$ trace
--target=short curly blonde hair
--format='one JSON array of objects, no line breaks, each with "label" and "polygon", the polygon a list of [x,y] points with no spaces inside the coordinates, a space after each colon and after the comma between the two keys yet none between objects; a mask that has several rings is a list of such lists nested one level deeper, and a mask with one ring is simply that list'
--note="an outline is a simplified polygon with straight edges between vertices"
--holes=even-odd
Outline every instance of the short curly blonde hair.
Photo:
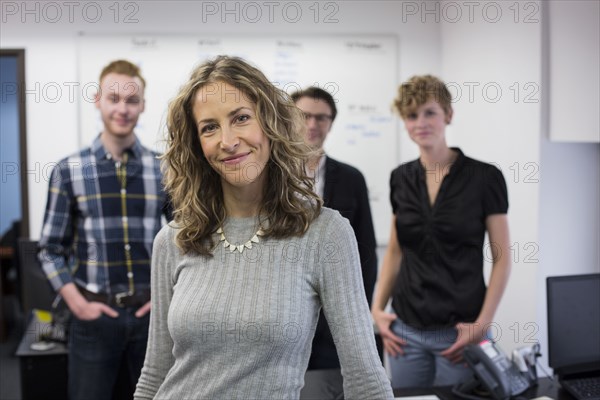
[{"label": "short curly blonde hair", "polygon": [[404,120],[408,115],[422,105],[433,99],[439,103],[446,115],[450,115],[452,111],[452,97],[448,89],[443,81],[436,77],[431,75],[419,75],[411,77],[408,81],[401,84],[398,90],[398,95],[394,100],[393,107]]}]

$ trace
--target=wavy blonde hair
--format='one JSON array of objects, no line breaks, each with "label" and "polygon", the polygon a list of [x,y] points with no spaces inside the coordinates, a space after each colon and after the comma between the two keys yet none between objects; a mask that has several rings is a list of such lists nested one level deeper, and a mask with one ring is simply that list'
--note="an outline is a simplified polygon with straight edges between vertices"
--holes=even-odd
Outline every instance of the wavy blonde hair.
[{"label": "wavy blonde hair", "polygon": [[227,219],[220,176],[211,166],[202,152],[197,127],[192,111],[196,93],[207,84],[225,82],[240,90],[255,106],[258,123],[270,142],[271,154],[266,170],[268,181],[263,194],[263,201],[259,210],[259,221],[266,236],[281,238],[301,235],[306,232],[310,224],[320,213],[322,202],[313,189],[313,181],[305,173],[305,164],[311,151],[303,142],[304,117],[286,93],[270,83],[263,73],[240,58],[220,56],[198,66],[169,105],[167,119],[168,138],[166,153],[162,156],[165,188],[171,199],[174,210],[174,220],[178,227],[175,243],[185,252],[195,252],[201,255],[211,256],[215,245],[213,234]]}]

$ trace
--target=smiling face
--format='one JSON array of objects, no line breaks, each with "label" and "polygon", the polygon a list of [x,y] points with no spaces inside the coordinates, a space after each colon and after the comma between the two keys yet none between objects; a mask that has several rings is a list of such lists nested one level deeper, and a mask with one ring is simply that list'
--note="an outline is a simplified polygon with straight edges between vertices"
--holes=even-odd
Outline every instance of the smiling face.
[{"label": "smiling face", "polygon": [[100,89],[95,99],[95,105],[100,110],[101,116],[104,126],[103,134],[115,137],[124,138],[132,135],[140,115],[144,110],[144,87],[142,82],[139,78],[117,73],[108,73],[102,80],[100,84]]},{"label": "smiling face", "polygon": [[260,191],[265,187],[266,177],[265,169],[270,157],[270,143],[267,137],[263,132],[256,116],[255,105],[240,90],[222,81],[204,85],[195,95],[192,110],[197,127],[202,151],[207,160],[220,176],[224,190],[235,188],[249,188]]},{"label": "smiling face", "polygon": [[413,110],[408,112],[403,120],[410,137],[420,148],[435,148],[441,145],[445,145],[445,126],[451,122],[452,112],[446,113],[436,100],[432,99]]}]

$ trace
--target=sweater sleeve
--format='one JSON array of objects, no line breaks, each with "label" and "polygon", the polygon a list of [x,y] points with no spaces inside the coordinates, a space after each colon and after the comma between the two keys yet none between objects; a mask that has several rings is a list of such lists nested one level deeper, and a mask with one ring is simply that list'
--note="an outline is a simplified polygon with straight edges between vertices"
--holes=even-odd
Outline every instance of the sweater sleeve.
[{"label": "sweater sleeve", "polygon": [[173,228],[167,225],[155,237],[153,248],[151,268],[151,310],[149,332],[149,336],[144,365],[135,392],[134,399],[153,399],[174,362],[173,351],[173,342],[168,329],[168,313],[173,292],[173,271],[175,264],[175,257],[178,251],[172,234]]},{"label": "sweater sleeve", "polygon": [[392,399],[393,395],[390,383],[377,352],[371,318],[365,295],[356,240],[350,224],[336,212],[332,212],[330,220],[325,222],[321,235],[322,251],[318,268],[320,272],[318,289],[324,312],[333,336],[339,356],[344,383],[344,398],[349,399]]}]

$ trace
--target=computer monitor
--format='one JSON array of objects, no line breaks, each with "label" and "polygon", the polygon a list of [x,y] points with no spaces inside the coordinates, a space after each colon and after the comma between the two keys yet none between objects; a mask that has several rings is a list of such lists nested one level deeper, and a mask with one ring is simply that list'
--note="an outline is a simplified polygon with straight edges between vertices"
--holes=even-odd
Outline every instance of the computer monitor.
[{"label": "computer monitor", "polygon": [[546,282],[548,323],[549,364],[558,376],[600,370],[600,274],[587,274],[567,276],[548,277]]}]

